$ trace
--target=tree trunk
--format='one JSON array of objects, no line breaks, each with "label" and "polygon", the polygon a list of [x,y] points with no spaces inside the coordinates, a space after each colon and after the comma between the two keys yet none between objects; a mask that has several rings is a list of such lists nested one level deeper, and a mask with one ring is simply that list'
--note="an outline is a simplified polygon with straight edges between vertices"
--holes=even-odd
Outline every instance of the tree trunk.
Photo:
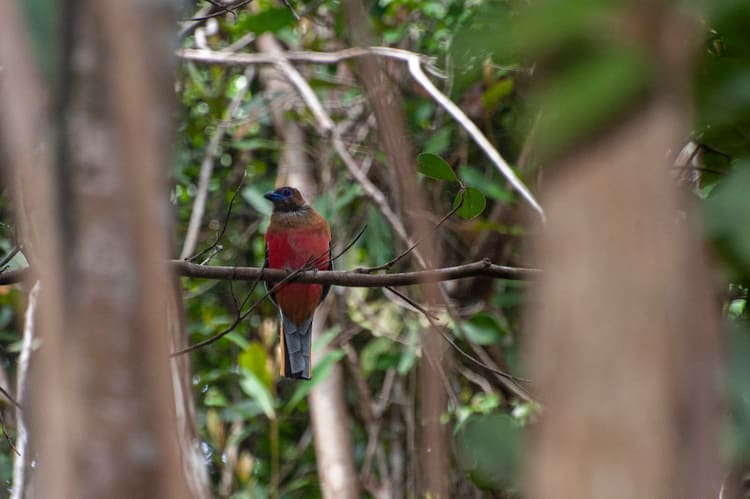
[{"label": "tree trunk", "polygon": [[[172,84],[170,36],[173,32],[174,12],[170,3],[132,4],[108,0],[65,3],[61,66],[57,101],[58,149],[46,148],[57,153],[54,164],[36,156],[19,163],[22,154],[33,154],[45,127],[26,126],[29,117],[14,123],[27,133],[26,150],[13,155],[20,187],[15,198],[35,271],[42,281],[40,301],[40,334],[42,341],[39,357],[32,365],[30,432],[37,459],[30,496],[45,498],[189,498],[180,469],[169,368],[167,323],[164,312],[171,283],[164,262],[169,253],[168,192],[166,183],[172,128]],[[31,118],[47,124],[36,102],[28,102]],[[34,89],[33,73],[23,84]]]},{"label": "tree trunk", "polygon": [[[531,373],[545,412],[535,430],[527,469],[528,497],[547,498],[611,499],[680,497],[686,499],[716,497],[720,485],[718,441],[720,410],[717,383],[720,353],[717,303],[704,252],[694,232],[693,221],[670,175],[666,155],[685,135],[684,124],[689,122],[680,92],[668,92],[664,84],[652,99],[595,141],[556,164],[543,202],[550,219],[536,246],[543,271],[530,312],[529,353]],[[673,82],[686,72],[684,64],[663,58],[660,65]],[[657,12],[643,12],[658,30]]]}]

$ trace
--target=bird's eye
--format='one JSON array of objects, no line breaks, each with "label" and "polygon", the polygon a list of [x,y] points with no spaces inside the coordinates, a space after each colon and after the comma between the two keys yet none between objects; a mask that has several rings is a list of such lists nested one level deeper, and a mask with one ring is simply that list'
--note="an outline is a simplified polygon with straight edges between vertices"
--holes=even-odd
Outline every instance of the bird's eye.
[{"label": "bird's eye", "polygon": [[286,197],[288,197],[292,195],[292,190],[288,188],[284,188],[283,190],[282,188],[281,194]]}]

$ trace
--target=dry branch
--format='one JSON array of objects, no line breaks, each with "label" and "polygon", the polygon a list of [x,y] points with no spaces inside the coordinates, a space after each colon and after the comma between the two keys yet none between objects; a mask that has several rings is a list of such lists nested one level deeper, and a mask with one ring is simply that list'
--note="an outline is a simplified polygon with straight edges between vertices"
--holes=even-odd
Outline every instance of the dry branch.
[{"label": "dry branch", "polygon": [[[209,63],[232,65],[255,64],[269,64],[284,65],[291,61],[301,61],[326,64],[336,63],[348,59],[376,55],[406,62],[410,73],[417,83],[462,126],[475,142],[487,155],[498,170],[545,221],[544,211],[539,203],[491,143],[465,113],[432,83],[422,70],[423,65],[431,68],[432,59],[410,51],[385,47],[369,47],[367,48],[351,48],[333,52],[289,51],[280,56],[265,54],[230,54],[205,50],[185,49],[178,51],[178,56],[184,59]],[[333,129],[332,124],[321,120],[321,110],[311,106],[312,111],[325,130],[329,132]],[[303,95],[308,104],[317,100]],[[293,81],[298,88],[303,89],[307,86]]]},{"label": "dry branch", "polygon": [[[410,272],[372,275],[354,271],[312,271],[300,272],[293,280],[306,283],[328,284],[349,287],[373,287],[406,286],[432,282],[440,282],[479,276],[513,280],[532,280],[540,274],[541,270],[533,268],[524,268],[496,265],[486,259],[471,263],[457,266]],[[239,267],[199,265],[179,260],[169,260],[169,265],[178,276],[208,279],[250,281],[258,280],[267,281],[278,281],[288,276],[292,271],[273,269],[265,269],[257,267]],[[22,282],[30,272],[30,268],[8,271],[0,275],[0,285],[7,285]]]},{"label": "dry branch", "polygon": [[[352,271],[309,271],[299,273],[294,279],[299,282],[336,285],[350,287],[370,287],[403,286],[432,282],[438,282],[478,276],[517,280],[531,280],[541,272],[537,269],[508,267],[492,264],[488,259],[463,265],[411,272],[373,275]],[[186,277],[217,279],[278,281],[289,275],[291,271],[250,267],[204,266],[173,260],[169,263],[177,274]]]}]

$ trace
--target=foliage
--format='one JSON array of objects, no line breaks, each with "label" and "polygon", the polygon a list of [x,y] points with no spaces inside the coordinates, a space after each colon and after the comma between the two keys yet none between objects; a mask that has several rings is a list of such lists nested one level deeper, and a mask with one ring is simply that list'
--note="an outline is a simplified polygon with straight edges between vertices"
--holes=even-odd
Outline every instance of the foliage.
[{"label": "foliage", "polygon": [[[379,43],[435,56],[451,72],[446,87],[525,181],[532,184],[546,157],[564,152],[605,127],[648,93],[657,74],[651,54],[595,28],[629,2],[582,0],[523,2],[456,0],[380,0],[369,7]],[[347,365],[346,399],[353,419],[352,432],[357,469],[363,465],[368,445],[367,426],[358,408],[362,401],[354,382],[358,376],[374,400],[388,376],[394,376],[402,398],[386,406],[379,440],[385,452],[396,452],[409,416],[416,415],[417,365],[424,360],[418,337],[428,324],[425,318],[391,295],[375,289],[333,290],[330,327],[314,348],[331,347],[315,367],[311,383],[279,382],[276,355],[277,317],[268,300],[227,338],[192,354],[195,393],[206,458],[216,490],[226,467],[233,478],[230,497],[319,497],[314,449],[309,443],[309,407],[305,395],[339,363]],[[700,144],[700,180],[692,190],[704,209],[706,235],[722,259],[727,282],[724,306],[728,324],[729,362],[726,378],[733,420],[727,434],[727,451],[738,466],[750,464],[750,394],[747,383],[750,352],[750,314],[747,307],[750,272],[750,63],[749,11],[743,0],[723,0],[706,5],[709,30],[692,82],[697,115],[691,137]],[[264,259],[263,239],[271,207],[261,195],[273,187],[283,146],[267,109],[285,96],[271,94],[255,70],[182,62],[176,76],[176,92],[183,109],[178,128],[171,197],[178,241],[183,241],[207,144],[222,120],[232,121],[216,152],[199,249],[210,244],[222,227],[233,192],[239,192],[213,265],[258,266]],[[482,153],[430,98],[417,92],[401,67],[390,74],[402,90],[409,133],[419,154],[414,163],[437,219],[462,202],[459,212],[438,234],[446,263],[464,263],[482,234],[490,233],[502,240],[485,255],[502,264],[517,264],[526,229],[519,219],[520,202]],[[448,374],[447,383],[457,396],[442,419],[455,444],[450,480],[457,495],[488,490],[509,495],[517,490],[517,468],[523,447],[523,428],[532,423],[540,407],[513,399],[480,371],[480,383],[457,370]],[[344,245],[366,224],[368,228],[360,242],[337,262],[339,269],[386,263],[405,248],[378,210],[366,199],[360,186],[348,177],[302,104],[285,105],[284,113],[303,128],[321,189],[314,205],[330,220],[336,244]],[[204,30],[207,46],[218,51],[238,42],[249,33],[271,33],[293,49],[330,50],[348,45],[342,6],[334,0],[309,2],[302,22],[269,0],[257,0],[249,8],[208,21],[216,30]],[[500,365],[517,368],[520,314],[525,285],[501,280],[490,287],[449,287],[457,307],[469,311],[456,318],[440,316],[460,348],[481,347]],[[251,291],[249,284],[182,279],[190,342],[208,338],[233,322],[239,302]],[[302,71],[336,122],[367,123],[363,90],[351,81],[351,67],[304,65]],[[17,288],[0,287],[0,338],[4,371],[14,371],[24,297]],[[372,129],[362,138],[344,135],[359,159],[372,161],[371,177],[387,191],[389,170]],[[6,191],[0,201],[0,259],[14,244]],[[347,353],[335,339],[348,334],[358,362],[346,363]],[[230,101],[245,90],[235,115],[226,116]],[[10,460],[0,460],[0,480],[9,480]],[[195,30],[182,41],[187,48],[197,45]],[[472,372],[476,368],[457,355],[456,364]],[[522,154],[535,134],[532,158]],[[534,77],[533,66],[545,67],[544,78]],[[1,455],[10,455],[8,445],[0,440]],[[263,296],[259,286],[250,302]]]},{"label": "foliage", "polygon": [[748,374],[747,368],[750,351],[750,314],[747,307],[748,293],[750,286],[750,195],[750,143],[748,136],[750,121],[750,95],[747,83],[750,76],[750,38],[742,27],[750,21],[750,5],[738,0],[722,0],[712,5],[711,31],[696,69],[695,98],[697,111],[696,134],[700,143],[704,145],[702,161],[707,170],[695,192],[704,200],[704,209],[706,232],[724,263],[723,269],[728,281],[724,296],[724,309],[727,320],[728,367],[725,377],[729,399],[731,424],[726,433],[726,453],[737,469],[746,469],[750,464],[750,388],[746,382]]},{"label": "foliage", "polygon": [[[186,111],[181,124],[175,167],[173,201],[177,211],[179,240],[191,211],[201,158],[219,119],[233,120],[217,151],[202,244],[210,243],[223,220],[231,194],[244,176],[239,202],[235,203],[222,244],[223,250],[211,264],[256,265],[263,260],[262,236],[271,207],[261,195],[273,186],[282,145],[266,110],[273,100],[256,74],[249,77],[243,68],[221,68],[185,62],[180,67],[177,90]],[[277,327],[274,309],[267,303],[227,339],[193,354],[198,406],[216,481],[225,463],[227,449],[235,447],[253,457],[250,479],[240,479],[239,459],[235,465],[236,496],[273,495],[274,460],[293,451],[309,429],[306,395],[335,362],[343,362],[345,352],[335,345],[315,367],[311,383],[291,383],[277,380],[275,336]],[[496,203],[516,204],[517,200],[489,162],[462,134],[454,123],[444,121],[433,101],[404,88],[405,108],[415,146],[422,152],[414,166],[427,177],[425,187],[436,194],[434,212],[445,214],[457,205],[463,238],[452,230],[445,233],[448,263],[461,263],[467,247],[480,230],[508,231],[516,222],[489,222],[488,209]],[[356,368],[374,399],[389,371],[395,371],[398,383],[408,393],[415,391],[414,377],[420,357],[419,332],[428,324],[420,314],[404,310],[392,297],[377,290],[348,289],[329,298],[342,322],[324,340],[353,327],[362,330],[349,342],[359,356]],[[319,139],[303,106],[291,106],[285,114],[306,129],[309,150],[320,150],[318,169],[334,179],[320,189],[315,205],[333,226],[335,243],[345,244],[365,223],[368,227],[361,241],[336,264],[340,268],[375,265],[389,260],[404,248],[378,210],[367,202],[359,185],[347,178],[326,142]],[[379,1],[370,12],[382,44],[399,43],[403,47],[446,59],[455,28],[469,18],[476,6],[462,0],[436,1]],[[215,50],[232,44],[248,33],[269,31],[294,49],[324,50],[343,36],[339,3],[326,1],[307,14],[318,26],[304,22],[297,26],[283,10],[261,2],[256,11],[240,11],[235,22],[230,15],[221,18],[210,44]],[[192,343],[205,338],[230,323],[235,310],[232,293],[243,299],[247,286],[185,280],[189,331]],[[519,309],[516,302],[500,311],[499,307],[466,317],[463,326],[448,330],[465,349],[469,341],[489,349],[502,364],[513,361]],[[466,378],[450,374],[461,404],[445,413],[447,427],[468,424],[469,435],[476,435],[472,415],[512,414],[510,401],[499,391],[482,402],[484,395]],[[509,126],[516,120],[513,75],[509,74],[480,94],[479,105],[486,108],[485,132],[497,143],[516,131]],[[304,75],[324,102],[342,102],[326,109],[336,121],[347,119],[347,106],[359,105],[364,97],[360,88],[341,81],[331,66],[301,66]],[[280,483],[278,495],[314,497],[319,494],[312,448],[307,448],[294,460],[280,463],[291,468]],[[367,444],[366,428],[356,408],[357,395],[347,394],[355,424],[353,434],[357,468],[362,465]],[[361,143],[358,161],[369,155],[374,159],[373,172],[386,167],[373,139]],[[241,85],[249,86],[235,116],[225,116],[225,110]],[[501,286],[492,294],[507,304],[518,291],[515,286]],[[396,430],[384,426],[381,439],[385,448],[395,444]],[[466,487],[465,470],[457,466],[451,480]],[[242,418],[240,439],[227,436]],[[382,418],[403,417],[393,405]],[[483,487],[501,484],[478,477]],[[469,153],[460,159],[454,153],[463,147]],[[191,46],[195,41],[189,36],[184,45]],[[470,449],[462,458],[472,460]],[[334,27],[333,33],[317,26]]]}]

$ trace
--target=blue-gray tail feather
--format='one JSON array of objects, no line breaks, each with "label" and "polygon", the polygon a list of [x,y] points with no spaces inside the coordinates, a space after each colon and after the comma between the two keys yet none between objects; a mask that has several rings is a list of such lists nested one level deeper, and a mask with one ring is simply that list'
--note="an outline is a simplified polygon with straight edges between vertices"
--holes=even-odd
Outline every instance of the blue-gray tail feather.
[{"label": "blue-gray tail feather", "polygon": [[291,378],[311,379],[311,355],[312,317],[307,321],[301,325],[295,325],[281,313],[283,328],[285,352],[287,364],[284,375]]}]

